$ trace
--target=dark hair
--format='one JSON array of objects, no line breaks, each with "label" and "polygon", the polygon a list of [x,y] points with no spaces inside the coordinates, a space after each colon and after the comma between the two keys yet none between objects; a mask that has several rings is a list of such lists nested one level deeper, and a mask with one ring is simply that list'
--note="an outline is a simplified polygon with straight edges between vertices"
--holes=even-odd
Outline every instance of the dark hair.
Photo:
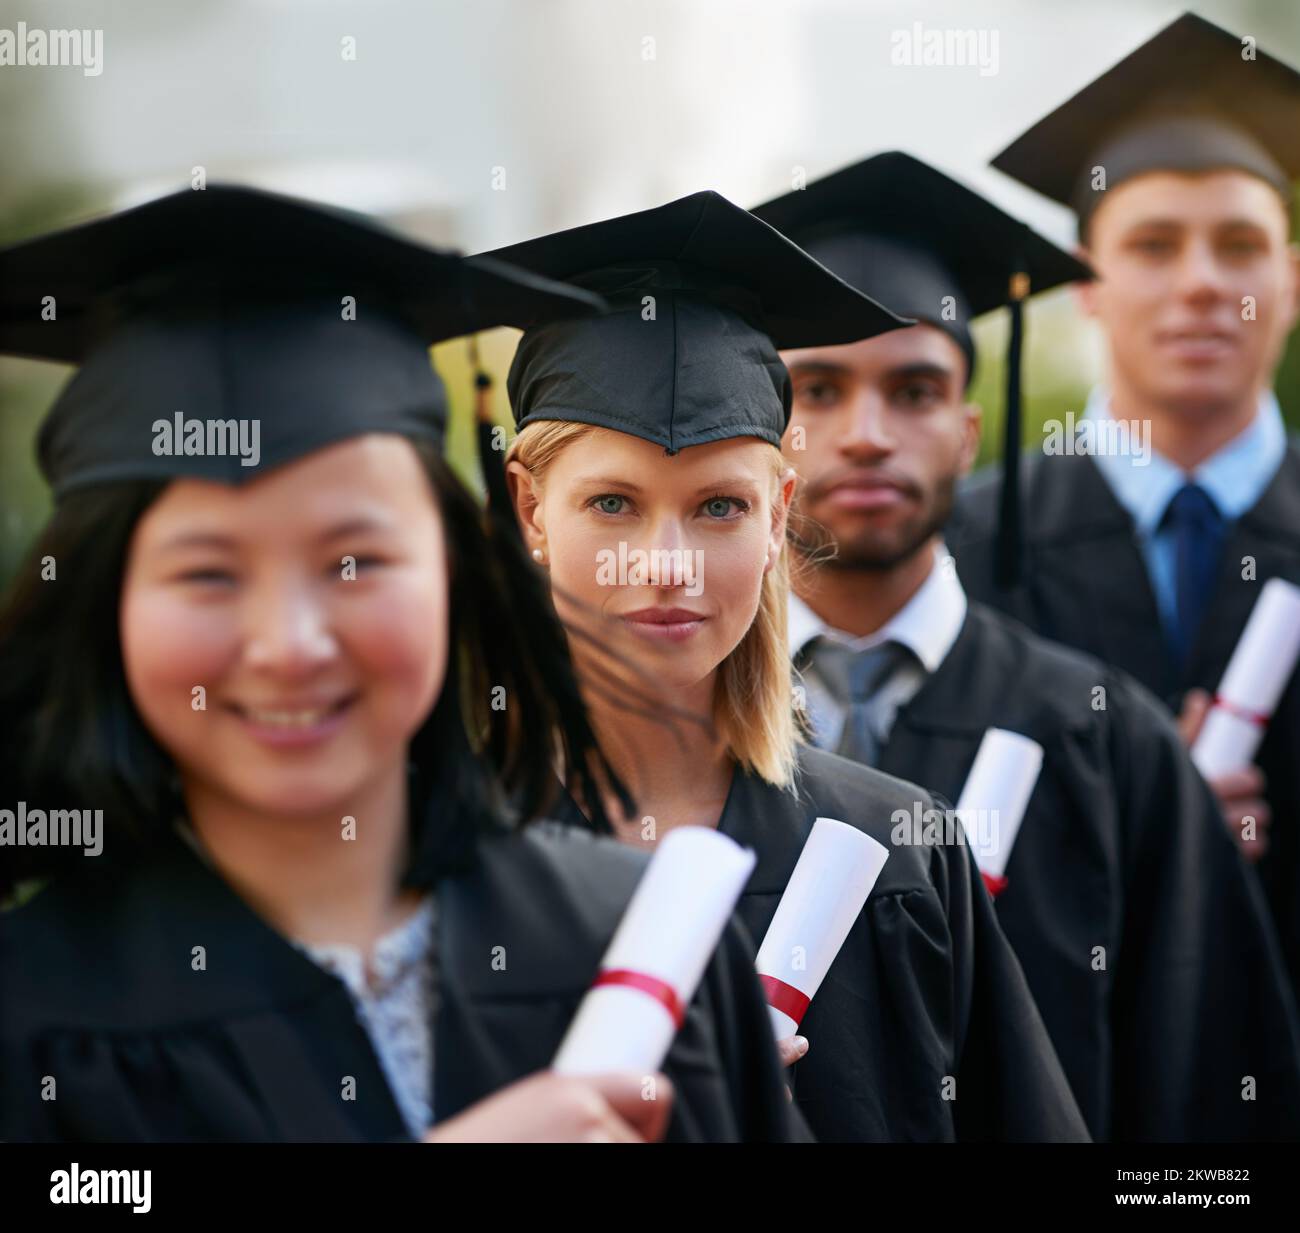
[{"label": "dark hair", "polygon": [[[437,452],[413,441],[440,505],[449,555],[449,660],[442,694],[412,741],[412,853],[405,882],[427,884],[439,871],[469,862],[480,830],[539,816],[557,787],[556,764],[576,768],[585,790],[602,781],[626,800],[627,794],[598,749],[574,676],[567,643],[547,589],[516,538],[490,532],[479,505]],[[120,650],[118,611],[127,552],[138,520],[166,486],[166,481],[130,481],[72,492],[59,504],[0,604],[0,808],[17,805],[103,808],[106,855],[133,860],[169,830],[182,805],[174,764],[146,729],[129,695]],[[22,878],[49,875],[82,857],[78,849],[0,846],[0,899]],[[494,687],[505,689],[506,707],[490,706]],[[41,577],[46,557],[54,560],[54,578]],[[598,790],[584,793],[600,810]],[[602,811],[595,824],[609,829]]]}]

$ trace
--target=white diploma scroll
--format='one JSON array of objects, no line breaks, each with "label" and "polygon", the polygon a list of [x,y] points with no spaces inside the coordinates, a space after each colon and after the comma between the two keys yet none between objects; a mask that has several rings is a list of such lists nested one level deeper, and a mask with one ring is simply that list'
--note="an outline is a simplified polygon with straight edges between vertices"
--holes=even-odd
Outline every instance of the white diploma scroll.
[{"label": "white diploma scroll", "polygon": [[955,809],[980,869],[992,893],[997,893],[997,885],[1003,878],[1015,840],[1041,769],[1044,751],[1038,743],[1021,734],[991,727],[985,733]]},{"label": "white diploma scroll", "polygon": [[1226,669],[1213,704],[1192,747],[1191,757],[1207,780],[1250,766],[1273,712],[1300,655],[1300,587],[1274,577],[1264,584]]},{"label": "white diploma scroll", "polygon": [[555,1072],[578,1075],[624,1070],[648,1075],[660,1067],[756,860],[754,854],[713,829],[689,826],[673,829],[660,841],[617,927],[592,986],[583,999],[554,1059]]},{"label": "white diploma scroll", "polygon": [[888,858],[888,849],[858,829],[834,819],[817,817],[759,950],[756,965],[765,990],[775,1036],[779,1040],[795,1035],[808,1003],[812,1000],[864,905]]}]

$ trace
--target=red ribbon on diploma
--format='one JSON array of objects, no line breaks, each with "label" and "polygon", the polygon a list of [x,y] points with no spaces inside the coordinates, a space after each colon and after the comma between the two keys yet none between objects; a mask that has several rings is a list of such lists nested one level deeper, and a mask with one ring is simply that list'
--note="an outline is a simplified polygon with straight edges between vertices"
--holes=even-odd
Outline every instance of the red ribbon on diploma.
[{"label": "red ribbon on diploma", "polygon": [[774,977],[760,973],[759,978],[765,993],[766,1000],[771,1007],[785,1014],[798,1026],[810,1004],[810,998],[798,989]]},{"label": "red ribbon on diploma", "polygon": [[599,972],[593,982],[593,988],[605,985],[616,985],[636,989],[654,998],[668,1011],[676,1027],[680,1030],[685,1018],[685,1010],[675,990],[666,982],[656,977],[628,969],[604,969]]},{"label": "red ribbon on diploma", "polygon": [[1261,727],[1267,727],[1271,716],[1249,710],[1234,703],[1216,694],[1213,699],[1213,705],[1238,718]]},{"label": "red ribbon on diploma", "polygon": [[1005,889],[1008,883],[1008,879],[1004,876],[994,875],[987,872],[981,871],[981,877],[992,898],[996,899],[999,894]]}]

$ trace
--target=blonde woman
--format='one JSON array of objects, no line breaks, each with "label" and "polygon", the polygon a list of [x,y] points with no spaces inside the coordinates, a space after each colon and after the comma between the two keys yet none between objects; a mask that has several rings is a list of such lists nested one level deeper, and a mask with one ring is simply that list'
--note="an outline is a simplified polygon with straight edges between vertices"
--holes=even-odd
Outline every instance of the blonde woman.
[{"label": "blonde woman", "polygon": [[[793,1095],[818,1138],[834,1140],[1080,1139],[1087,1134],[1022,976],[964,844],[947,846],[896,822],[920,817],[934,802],[924,790],[806,746],[797,737],[786,636],[788,560],[784,537],[795,477],[778,450],[790,409],[790,383],[775,348],[859,339],[899,324],[757,219],[710,192],[516,246],[492,255],[600,291],[614,308],[600,319],[538,323],[523,336],[508,381],[518,434],[507,458],[507,475],[526,546],[549,575],[560,617],[599,613],[616,648],[658,683],[660,707],[631,710],[593,702],[593,721],[610,762],[638,803],[631,815],[612,798],[604,802],[617,835],[631,845],[651,846],[677,825],[715,826],[758,853],[740,912],[755,941],[762,939],[815,818],[829,815],[859,827],[891,848],[884,872],[800,1027],[807,1040],[786,1043]],[[584,686],[607,685],[606,672],[576,640],[573,655]],[[595,812],[576,790],[562,811],[575,821]],[[689,717],[665,725],[664,713]]]}]

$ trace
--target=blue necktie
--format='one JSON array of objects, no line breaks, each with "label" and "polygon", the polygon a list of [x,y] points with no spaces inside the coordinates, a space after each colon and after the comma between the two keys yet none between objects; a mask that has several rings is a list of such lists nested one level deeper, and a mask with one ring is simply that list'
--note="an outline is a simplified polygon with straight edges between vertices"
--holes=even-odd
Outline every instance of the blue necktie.
[{"label": "blue necktie", "polygon": [[1213,591],[1224,538],[1224,519],[1208,494],[1196,484],[1188,483],[1175,493],[1161,521],[1161,526],[1172,533],[1175,568],[1175,626],[1167,631],[1170,648],[1179,664],[1185,667]]}]

